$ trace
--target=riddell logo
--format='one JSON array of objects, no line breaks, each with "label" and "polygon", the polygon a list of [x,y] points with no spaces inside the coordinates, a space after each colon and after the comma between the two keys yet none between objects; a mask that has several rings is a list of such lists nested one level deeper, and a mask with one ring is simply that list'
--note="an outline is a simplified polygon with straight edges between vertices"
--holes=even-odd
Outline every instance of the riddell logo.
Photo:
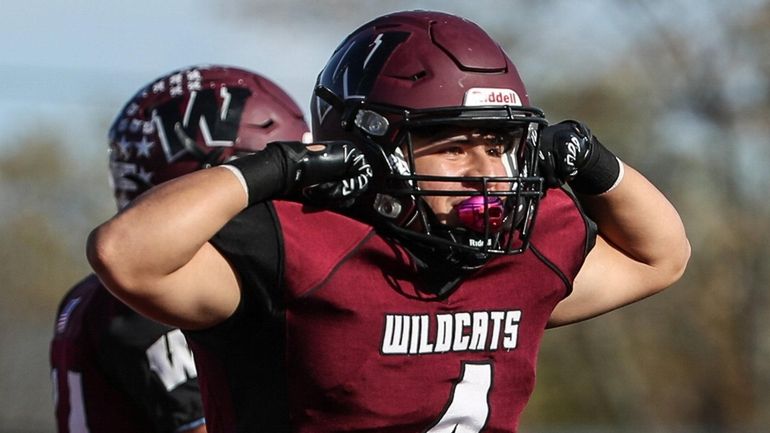
[{"label": "riddell logo", "polygon": [[519,96],[514,90],[498,88],[471,88],[465,93],[464,106],[506,105],[515,106],[521,106],[521,100]]}]

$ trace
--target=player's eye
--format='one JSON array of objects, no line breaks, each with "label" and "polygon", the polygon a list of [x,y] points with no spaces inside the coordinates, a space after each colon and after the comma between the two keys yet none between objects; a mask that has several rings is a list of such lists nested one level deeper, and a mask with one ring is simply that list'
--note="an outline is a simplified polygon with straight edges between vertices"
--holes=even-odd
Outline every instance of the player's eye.
[{"label": "player's eye", "polygon": [[451,145],[447,146],[444,146],[440,152],[447,155],[456,156],[460,155],[465,152],[464,151],[463,147],[459,145]]},{"label": "player's eye", "polygon": [[493,146],[488,146],[486,150],[487,155],[497,158],[501,158],[505,152],[507,148],[503,145],[495,145]]}]

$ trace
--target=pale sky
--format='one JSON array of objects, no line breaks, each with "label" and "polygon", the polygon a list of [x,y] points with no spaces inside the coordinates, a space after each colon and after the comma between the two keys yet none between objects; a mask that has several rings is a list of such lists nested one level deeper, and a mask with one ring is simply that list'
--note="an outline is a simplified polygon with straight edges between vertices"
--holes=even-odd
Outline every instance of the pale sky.
[{"label": "pale sky", "polygon": [[307,104],[315,75],[338,41],[304,38],[302,51],[289,50],[276,44],[276,40],[293,41],[297,37],[282,23],[272,24],[264,20],[256,20],[250,25],[217,15],[213,2],[173,0],[168,1],[135,0],[128,2],[112,0],[97,1],[75,0],[62,1],[26,0],[22,2],[5,2],[0,17],[0,80],[3,84],[0,94],[0,135],[6,138],[0,146],[13,146],[15,141],[52,122],[65,140],[72,143],[83,140],[105,140],[93,124],[109,122],[125,101],[147,82],[174,69],[197,63],[218,63],[241,66],[265,75],[286,89],[304,109]]},{"label": "pale sky", "polygon": [[[342,37],[370,18],[392,10],[421,8],[445,10],[463,15],[484,26],[488,23],[505,28],[507,14],[513,25],[527,25],[511,6],[522,3],[509,0],[481,0],[477,2],[425,0],[421,1],[301,1],[268,2],[217,2],[201,0],[133,0],[129,2],[114,0],[26,0],[4,2],[0,19],[0,81],[3,87],[0,96],[0,147],[13,147],[23,137],[45,130],[54,131],[70,146],[80,147],[83,142],[104,144],[104,135],[99,127],[105,128],[125,101],[147,82],[172,70],[197,63],[216,63],[240,66],[265,75],[283,87],[307,113],[310,95],[316,76]],[[568,2],[560,2],[564,14],[573,15],[577,9]],[[247,18],[235,5],[256,4]],[[605,2],[595,0],[584,4],[589,12]],[[350,5],[341,12],[325,5]]]},{"label": "pale sky", "polygon": [[[530,90],[551,80],[576,80],[589,68],[599,69],[627,49],[628,43],[650,29],[644,16],[635,17],[634,9],[645,8],[661,20],[676,19],[684,28],[699,29],[698,39],[718,37],[714,28],[698,24],[709,20],[699,15],[698,0],[679,0],[662,11],[651,4],[608,0],[554,0],[534,2],[515,0],[417,0],[332,0],[280,1],[133,0],[129,2],[116,0],[11,0],[4,2],[0,16],[0,137],[0,149],[14,146],[21,138],[45,129],[58,133],[67,146],[79,147],[82,142],[105,144],[103,131],[126,100],[147,82],[172,70],[197,63],[218,63],[244,67],[265,75],[283,87],[307,113],[311,90],[318,72],[342,38],[363,22],[389,11],[404,9],[436,9],[460,14],[482,25],[505,45],[514,45],[517,52],[508,55],[526,57],[526,63],[517,65]],[[524,35],[527,41],[508,40],[513,34]],[[755,0],[742,0],[742,11]],[[248,12],[243,11],[244,3],[252,6]]]}]

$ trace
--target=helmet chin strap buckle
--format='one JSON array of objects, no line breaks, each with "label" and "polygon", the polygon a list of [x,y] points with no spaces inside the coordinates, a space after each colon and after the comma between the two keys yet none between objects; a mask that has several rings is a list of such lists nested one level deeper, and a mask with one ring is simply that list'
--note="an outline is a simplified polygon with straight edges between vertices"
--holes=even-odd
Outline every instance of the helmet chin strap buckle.
[{"label": "helmet chin strap buckle", "polygon": [[461,202],[458,206],[458,213],[460,222],[462,226],[476,233],[485,233],[487,226],[490,232],[495,233],[502,229],[504,224],[505,215],[503,201],[498,197],[473,196]]}]

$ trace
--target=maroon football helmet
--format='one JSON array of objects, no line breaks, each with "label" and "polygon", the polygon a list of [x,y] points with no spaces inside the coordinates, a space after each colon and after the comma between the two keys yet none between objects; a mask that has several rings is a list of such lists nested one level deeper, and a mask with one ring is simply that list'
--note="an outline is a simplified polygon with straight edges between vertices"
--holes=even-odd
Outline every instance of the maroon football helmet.
[{"label": "maroon football helmet", "polygon": [[119,113],[109,130],[110,172],[115,196],[120,209],[150,187],[201,168],[219,164],[240,154],[262,150],[268,142],[279,140],[300,140],[308,130],[302,112],[294,101],[277,85],[263,76],[239,68],[211,65],[199,65],[176,71],[156,79],[138,92]]},{"label": "maroon football helmet", "polygon": [[[539,200],[543,193],[542,178],[535,175],[538,134],[546,122],[542,111],[530,106],[525,88],[514,65],[498,44],[476,24],[456,16],[432,11],[408,11],[382,16],[358,28],[342,42],[318,77],[311,104],[313,133],[316,140],[347,139],[357,144],[372,164],[375,176],[367,194],[355,210],[403,239],[437,248],[444,247],[484,261],[492,254],[515,254],[525,249]],[[510,137],[504,157],[508,177],[443,177],[419,175],[414,172],[412,135],[446,126],[493,132],[496,136]],[[471,196],[467,204],[469,224],[453,227],[440,224],[421,198],[428,195]],[[455,191],[427,191],[420,188],[419,181],[444,181],[457,186]],[[489,188],[496,182],[505,183],[505,188]],[[460,185],[475,185],[471,192]]]}]

